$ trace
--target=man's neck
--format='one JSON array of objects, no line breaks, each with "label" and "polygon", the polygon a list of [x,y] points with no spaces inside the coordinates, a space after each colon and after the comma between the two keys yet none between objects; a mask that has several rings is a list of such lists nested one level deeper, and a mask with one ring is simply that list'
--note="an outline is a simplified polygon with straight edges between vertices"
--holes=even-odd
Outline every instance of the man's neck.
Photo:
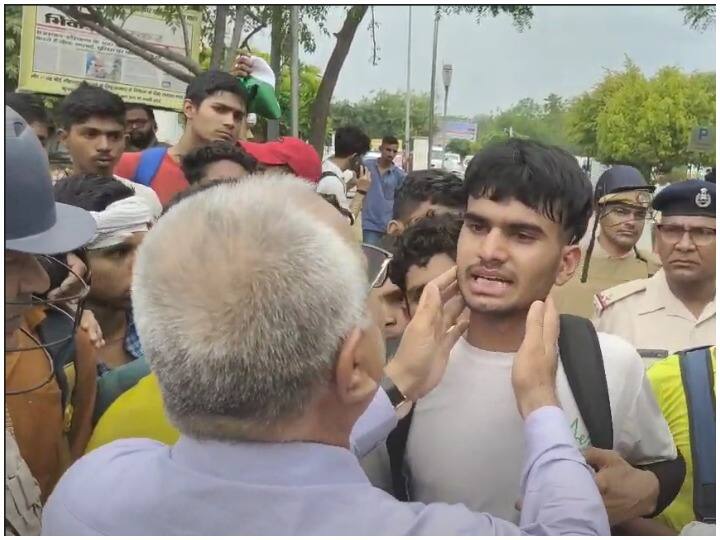
[{"label": "man's neck", "polygon": [[206,143],[196,137],[191,130],[186,128],[178,143],[168,149],[168,152],[173,159],[178,162],[187,154],[193,150],[202,146]]},{"label": "man's neck", "polygon": [[470,324],[467,335],[468,342],[474,347],[493,352],[515,352],[519,349],[525,334],[525,322],[528,312],[520,312],[503,316],[493,313],[485,313],[471,312],[470,319]]},{"label": "man's neck", "polygon": [[698,283],[674,283],[669,280],[666,273],[667,284],[674,296],[680,300],[696,319],[700,316],[707,305],[714,300],[716,292],[715,278],[709,281]]},{"label": "man's neck", "polygon": [[127,321],[127,315],[126,311],[103,305],[98,304],[88,301],[86,307],[92,311],[103,332],[103,336],[107,342],[117,338],[123,337],[126,331]]},{"label": "man's neck", "polygon": [[602,247],[611,257],[618,258],[622,257],[628,254],[633,248],[628,249],[617,245],[613,243],[601,232],[598,237],[598,242]]},{"label": "man's neck", "polygon": [[348,169],[350,165],[348,158],[342,158],[334,155],[330,157],[329,156],[328,160],[337,166],[343,172]]},{"label": "man's neck", "polygon": [[381,170],[386,170],[391,168],[394,164],[392,161],[387,161],[383,158],[378,158],[377,162],[378,164],[378,168]]},{"label": "man's neck", "polygon": [[112,177],[114,169],[115,163],[108,170],[92,171],[88,171],[80,169],[77,165],[73,164],[72,175],[81,175],[79,176],[88,175],[96,175],[107,176]]}]

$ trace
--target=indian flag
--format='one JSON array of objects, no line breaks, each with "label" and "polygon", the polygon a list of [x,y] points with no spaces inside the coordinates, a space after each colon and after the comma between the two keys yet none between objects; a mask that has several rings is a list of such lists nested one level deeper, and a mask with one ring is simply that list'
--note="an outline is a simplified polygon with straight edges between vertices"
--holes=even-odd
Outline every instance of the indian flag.
[{"label": "indian flag", "polygon": [[268,63],[263,59],[256,56],[252,56],[252,70],[249,76],[239,80],[245,89],[249,97],[249,111],[268,119],[276,120],[281,117],[281,110],[275,92],[275,75]]}]

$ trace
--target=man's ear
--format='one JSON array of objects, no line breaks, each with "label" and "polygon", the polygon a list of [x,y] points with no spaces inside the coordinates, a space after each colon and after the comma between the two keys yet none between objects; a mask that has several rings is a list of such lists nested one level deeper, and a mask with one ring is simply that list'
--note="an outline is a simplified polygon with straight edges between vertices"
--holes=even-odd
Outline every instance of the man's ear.
[{"label": "man's ear", "polygon": [[377,383],[367,369],[367,363],[362,360],[361,342],[363,335],[363,330],[359,328],[354,328],[342,344],[337,358],[335,370],[335,378],[338,396],[341,402],[347,405],[355,405],[366,402],[377,390]]},{"label": "man's ear", "polygon": [[196,113],[197,109],[194,103],[189,99],[185,99],[183,103],[183,112],[187,120],[192,119]]},{"label": "man's ear", "polygon": [[401,222],[393,219],[388,223],[386,231],[388,235],[395,237],[401,236],[405,229],[405,225]]},{"label": "man's ear", "polygon": [[555,286],[561,286],[571,279],[578,267],[582,257],[582,251],[579,245],[575,244],[576,245],[565,246],[562,248],[560,264],[555,281]]}]

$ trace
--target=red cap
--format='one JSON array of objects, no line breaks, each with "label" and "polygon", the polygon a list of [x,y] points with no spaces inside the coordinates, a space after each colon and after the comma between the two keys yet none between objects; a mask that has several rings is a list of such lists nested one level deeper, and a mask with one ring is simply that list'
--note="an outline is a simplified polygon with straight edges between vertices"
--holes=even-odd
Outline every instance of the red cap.
[{"label": "red cap", "polygon": [[319,182],[322,169],[321,161],[314,148],[301,140],[293,137],[282,137],[278,139],[263,143],[257,143],[245,141],[240,142],[243,148],[260,163],[266,165],[286,165],[298,176],[315,183]]}]

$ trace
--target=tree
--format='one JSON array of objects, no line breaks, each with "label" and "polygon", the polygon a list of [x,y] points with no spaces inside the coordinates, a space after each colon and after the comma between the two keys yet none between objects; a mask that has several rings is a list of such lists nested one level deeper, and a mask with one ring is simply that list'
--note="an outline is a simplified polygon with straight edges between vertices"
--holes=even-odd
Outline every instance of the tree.
[{"label": "tree", "polygon": [[461,158],[473,153],[473,144],[470,140],[456,139],[451,139],[446,146],[445,150],[449,152],[453,152],[459,154]]},{"label": "tree", "polygon": [[17,87],[20,49],[21,33],[22,6],[16,5],[7,5],[5,8],[5,87],[6,91],[12,91]]},{"label": "tree", "polygon": [[693,29],[703,32],[710,26],[715,23],[716,11],[716,5],[686,5],[679,8],[679,9],[684,15],[684,22]]},{"label": "tree", "polygon": [[628,60],[623,72],[608,72],[605,79],[590,92],[584,94],[572,104],[570,113],[571,125],[570,132],[578,144],[590,155],[605,163],[623,163],[636,166],[650,179],[654,173],[664,173],[691,162],[703,164],[714,163],[715,155],[693,153],[686,150],[691,129],[699,125],[713,125],[715,116],[715,73],[696,73],[688,75],[674,67],[662,68],[653,78],[647,79],[635,64]]},{"label": "tree", "polygon": [[[386,135],[391,134],[399,137],[405,131],[405,94],[400,92],[393,93],[382,90],[355,103],[343,101],[332,104],[330,116],[330,123],[333,128],[348,125],[354,125],[361,129],[372,138],[380,138]],[[413,93],[411,97],[410,118],[411,136],[427,136],[427,120],[429,113],[429,95]]]}]

